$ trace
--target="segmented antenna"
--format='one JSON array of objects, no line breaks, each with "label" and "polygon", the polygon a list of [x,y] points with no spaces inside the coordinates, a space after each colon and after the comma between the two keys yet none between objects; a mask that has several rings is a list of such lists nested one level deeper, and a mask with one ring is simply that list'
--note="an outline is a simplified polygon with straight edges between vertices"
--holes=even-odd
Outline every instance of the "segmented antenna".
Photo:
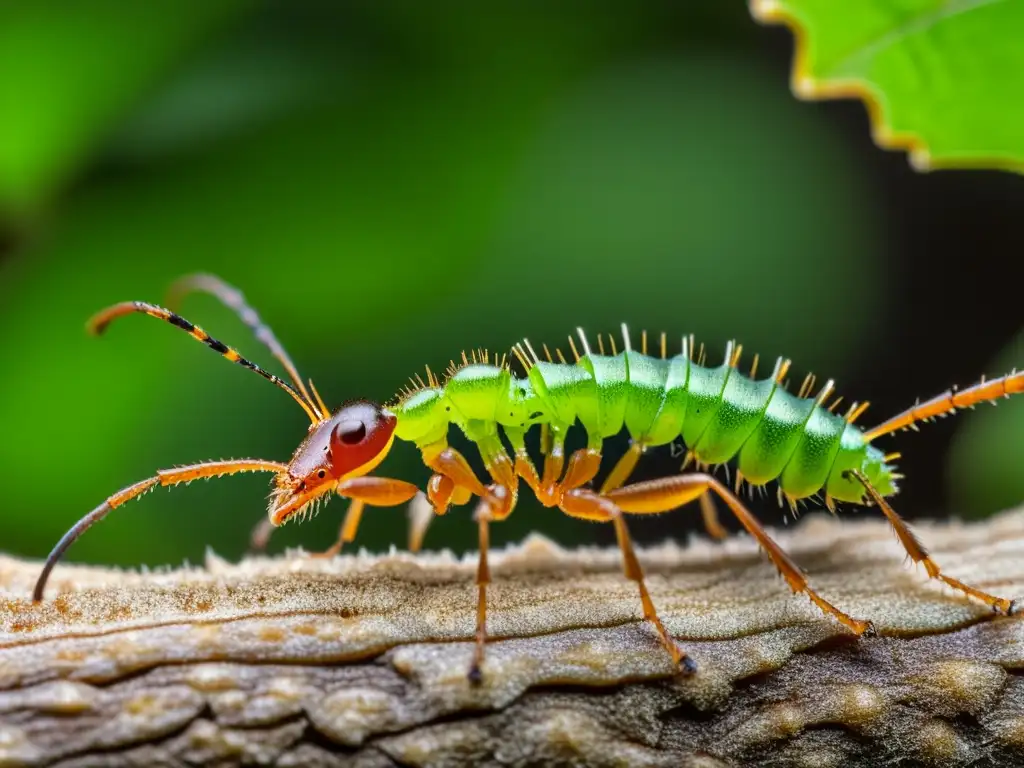
[{"label": "segmented antenna", "polygon": [[[263,322],[253,307],[249,305],[241,291],[215,275],[198,273],[184,276],[172,283],[167,292],[167,300],[168,308],[175,311],[187,293],[197,291],[207,293],[213,296],[230,309],[234,310],[243,323],[252,330],[257,340],[264,344],[275,358],[280,362],[306,401],[312,405],[313,399],[305,387],[297,368],[271,328]],[[322,408],[321,415],[327,415],[328,409]]]},{"label": "segmented antenna", "polygon": [[329,410],[317,389],[312,379],[309,379],[309,386],[314,396],[319,407],[320,413],[324,415],[328,414]]},{"label": "segmented antenna", "polygon": [[278,377],[266,371],[254,363],[243,357],[235,350],[209,335],[206,331],[166,308],[140,301],[119,303],[103,310],[92,317],[86,327],[96,335],[102,334],[113,320],[119,317],[133,313],[142,313],[164,321],[188,333],[191,337],[204,344],[228,360],[253,371],[290,394],[306,413],[314,425],[319,423],[324,419],[309,402],[295,389]]}]

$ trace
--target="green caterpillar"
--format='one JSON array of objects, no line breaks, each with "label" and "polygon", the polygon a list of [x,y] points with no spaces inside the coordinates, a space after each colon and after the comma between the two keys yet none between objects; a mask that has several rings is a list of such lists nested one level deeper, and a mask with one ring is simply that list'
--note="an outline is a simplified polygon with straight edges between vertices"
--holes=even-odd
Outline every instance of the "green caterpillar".
[{"label": "green caterpillar", "polygon": [[[463,358],[442,383],[427,367],[427,381],[419,377],[388,408],[366,400],[351,401],[331,413],[311,382],[308,389],[283,347],[238,290],[209,274],[183,277],[171,291],[176,300],[190,291],[207,292],[233,308],[285,369],[294,386],[269,373],[173,311],[147,302],[125,302],[101,311],[89,324],[99,334],[117,317],[141,312],[174,325],[233,363],[246,367],[288,392],[310,418],[309,432],[288,463],[258,459],[207,462],[163,471],[118,491],[71,527],[50,553],[33,593],[41,601],[48,576],[67,548],[86,530],[113,510],[156,486],[249,471],[273,472],[273,491],[267,518],[253,539],[264,543],[272,528],[303,516],[333,494],[351,500],[336,545],[318,556],[333,555],[354,538],[365,507],[404,505],[420,491],[411,483],[372,474],[389,453],[396,438],[415,444],[433,473],[425,494],[438,515],[478,497],[474,516],[479,532],[477,632],[470,679],[480,680],[486,637],[489,525],[510,515],[516,506],[521,478],[543,504],[580,519],[614,525],[626,576],[637,584],[645,618],[653,624],[664,647],[682,671],[694,673],[697,663],[678,646],[659,619],[625,523],[625,515],[664,513],[698,500],[708,533],[723,536],[711,498],[716,495],[755,539],[795,593],[804,593],[818,608],[858,636],[874,631],[870,622],[847,615],[815,591],[798,565],[778,546],[736,494],[703,468],[735,461],[738,489],[742,481],[758,486],[778,480],[781,498],[791,503],[824,492],[824,503],[835,512],[835,501],[878,506],[912,559],[923,565],[928,576],[989,605],[997,614],[1012,615],[1016,604],[946,576],[886,499],[897,492],[894,454],[885,454],[872,444],[879,437],[973,405],[1024,392],[1024,373],[1014,373],[955,392],[947,391],[864,432],[853,425],[868,404],[852,405],[845,416],[835,415],[831,380],[812,398],[813,376],[793,396],[783,384],[791,362],[779,358],[770,377],[756,379],[756,356],[749,377],[737,370],[741,349],[730,342],[721,366],[706,367],[702,350],[695,358],[692,337],[683,340],[682,354],[670,357],[662,334],[659,357],[648,355],[646,332],[637,353],[623,325],[624,351],[606,355],[600,335],[596,355],[580,330],[581,354],[571,336],[572,364],[559,351],[557,364],[546,347],[543,361],[527,340],[513,348],[526,377],[515,376],[504,360],[492,363],[486,352]],[[697,468],[650,481],[627,482],[643,451],[681,439]],[[492,482],[481,483],[463,456],[448,445],[447,434],[454,423],[479,449]],[[626,428],[633,442],[597,489],[590,487],[601,466],[603,442]],[[537,425],[542,431],[543,474],[539,476],[525,447],[526,433]],[[587,433],[587,446],[565,457],[565,434],[578,422]],[[410,549],[420,548],[422,527],[410,539]],[[509,456],[499,430],[514,448]]]},{"label": "green caterpillar", "polygon": [[771,376],[757,381],[738,371],[739,349],[730,342],[722,366],[707,368],[692,358],[692,338],[683,338],[681,355],[657,358],[632,349],[626,325],[622,326],[625,349],[616,355],[593,354],[581,328],[578,332],[584,352],[572,363],[540,360],[527,342],[514,350],[527,372],[525,379],[514,376],[508,366],[472,361],[455,370],[442,386],[428,370],[429,385],[418,386],[389,407],[397,418],[395,435],[424,449],[445,438],[450,424],[456,425],[471,440],[491,448],[499,425],[517,453],[525,451],[525,434],[532,426],[545,425],[551,430],[555,451],[560,450],[568,430],[578,420],[586,432],[588,447],[595,450],[625,427],[634,443],[644,448],[662,446],[682,438],[691,457],[704,466],[737,460],[739,477],[756,486],[779,480],[780,493],[792,502],[825,491],[828,500],[864,503],[865,486],[849,478],[848,470],[859,469],[884,497],[897,492],[895,469],[851,421],[858,408],[852,407],[846,418],[835,415],[823,406],[832,389],[831,382],[814,399],[792,394],[781,384],[791,362],[780,357]]}]

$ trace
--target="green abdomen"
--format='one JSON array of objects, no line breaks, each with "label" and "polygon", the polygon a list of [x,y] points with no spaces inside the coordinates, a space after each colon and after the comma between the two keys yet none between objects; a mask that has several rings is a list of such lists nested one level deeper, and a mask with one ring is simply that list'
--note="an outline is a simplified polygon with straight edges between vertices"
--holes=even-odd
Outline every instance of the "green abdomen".
[{"label": "green abdomen", "polygon": [[703,367],[682,354],[663,360],[629,350],[613,356],[587,354],[576,365],[537,361],[523,380],[487,364],[473,364],[453,374],[431,399],[422,391],[406,398],[395,408],[399,418],[399,437],[424,442],[435,440],[451,421],[464,429],[466,419],[491,419],[506,430],[524,431],[537,424],[549,424],[555,433],[563,435],[577,422],[586,430],[591,448],[625,427],[634,441],[651,447],[682,440],[687,451],[701,464],[714,465],[734,461],[745,480],[757,486],[778,480],[784,493],[795,500],[826,490],[838,499],[855,496],[856,490],[837,477],[845,469],[861,466],[869,448],[856,428],[810,399],[789,394],[772,376],[757,381],[727,363],[714,368]]},{"label": "green abdomen", "polygon": [[[816,403],[813,398],[800,398],[786,391],[773,377],[755,381],[727,363],[712,369],[678,356],[665,361],[630,352],[626,381],[615,382],[619,408],[624,395],[626,412],[633,415],[624,421],[632,439],[652,447],[680,439],[698,462],[709,466],[735,461],[745,480],[759,486],[777,480],[785,494],[797,500],[820,492],[829,482],[844,435],[857,430]],[[630,374],[638,369],[647,372],[641,381],[634,381]],[[848,449],[844,455],[844,467],[857,459]],[[662,384],[659,392],[653,392],[652,378]],[[598,399],[601,403],[602,382],[597,381]],[[650,370],[656,370],[662,375],[653,378]],[[601,369],[603,362],[587,365]]]}]

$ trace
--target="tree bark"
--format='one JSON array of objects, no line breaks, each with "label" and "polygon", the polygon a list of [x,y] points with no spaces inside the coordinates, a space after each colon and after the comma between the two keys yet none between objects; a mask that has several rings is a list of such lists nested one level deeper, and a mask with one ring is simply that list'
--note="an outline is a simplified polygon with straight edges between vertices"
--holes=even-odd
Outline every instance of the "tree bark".
[{"label": "tree bark", "polygon": [[[785,586],[748,537],[640,550],[651,593],[666,626],[700,666],[694,677],[673,677],[669,658],[642,617],[635,584],[623,578],[617,549],[563,550],[540,536],[492,555],[487,654],[479,687],[467,681],[475,619],[475,555],[345,554],[332,560],[309,559],[300,552],[230,564],[210,554],[204,567],[141,573],[86,567],[58,566],[41,605],[27,600],[41,564],[0,557],[0,766],[112,766],[257,765],[302,766],[698,766],[1023,765],[1024,754],[1024,625],[1018,617],[1003,618],[906,566],[904,553],[884,522],[814,515],[795,528],[775,532],[777,539],[810,574],[812,585],[844,611],[874,622],[880,636],[856,639]],[[977,524],[920,524],[918,533],[946,574],[1010,599],[1024,594],[1024,513],[1023,509]]]}]

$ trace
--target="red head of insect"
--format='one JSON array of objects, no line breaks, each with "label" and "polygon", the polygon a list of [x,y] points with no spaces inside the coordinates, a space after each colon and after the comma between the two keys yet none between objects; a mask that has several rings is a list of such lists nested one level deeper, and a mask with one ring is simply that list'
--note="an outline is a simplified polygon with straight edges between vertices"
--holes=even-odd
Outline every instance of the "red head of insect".
[{"label": "red head of insect", "polygon": [[344,406],[311,429],[309,434],[295,452],[285,471],[280,472],[275,479],[275,488],[268,511],[270,520],[275,527],[303,512],[306,508],[335,490],[343,480],[367,475],[386,457],[393,442],[396,419],[394,414],[375,403],[368,401],[355,401]]}]

